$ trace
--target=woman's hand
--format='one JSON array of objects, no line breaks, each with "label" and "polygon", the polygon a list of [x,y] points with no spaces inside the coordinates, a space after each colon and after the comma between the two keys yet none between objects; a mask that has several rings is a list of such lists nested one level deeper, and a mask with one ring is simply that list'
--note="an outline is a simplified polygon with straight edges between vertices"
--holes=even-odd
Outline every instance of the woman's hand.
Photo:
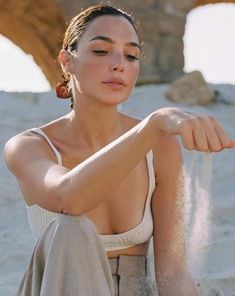
[{"label": "woman's hand", "polygon": [[162,108],[157,111],[153,114],[157,121],[157,126],[158,130],[164,134],[177,135],[181,136],[184,147],[189,150],[194,150],[206,152],[218,152],[226,148],[228,149],[235,148],[235,141],[230,139],[216,118],[209,116],[199,116],[195,114],[180,108]]}]

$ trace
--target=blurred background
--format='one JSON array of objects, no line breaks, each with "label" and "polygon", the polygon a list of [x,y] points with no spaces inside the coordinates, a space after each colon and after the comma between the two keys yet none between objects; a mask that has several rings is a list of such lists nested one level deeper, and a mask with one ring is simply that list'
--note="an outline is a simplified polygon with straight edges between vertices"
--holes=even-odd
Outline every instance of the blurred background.
[{"label": "blurred background", "polygon": [[[235,1],[166,0],[126,1],[110,1],[108,2],[134,14],[139,24],[145,52],[141,64],[141,73],[135,89],[129,101],[120,106],[122,111],[142,118],[154,110],[166,106],[181,106],[200,113],[216,116],[231,136],[235,139],[235,61],[234,57],[235,47]],[[2,152],[5,142],[14,135],[24,130],[41,125],[69,111],[69,102],[56,99],[54,87],[61,80],[59,63],[57,59],[67,22],[83,8],[101,2],[99,1],[67,0],[9,0],[0,0],[0,125],[1,129],[0,144],[0,218],[0,295],[13,295],[27,265],[33,246],[24,205],[14,177],[10,175],[4,163]],[[206,227],[210,233],[210,238],[199,245],[197,255],[200,268],[195,259],[190,261],[191,267],[199,286],[202,295],[219,295],[230,296],[235,295],[235,187],[234,183],[235,169],[235,155],[233,151],[227,151],[213,157],[213,168],[203,171],[212,175],[212,183],[207,197],[206,214],[208,218]],[[190,213],[194,218],[191,222],[200,219],[200,205],[196,205]],[[194,163],[196,157],[200,163],[204,164],[206,159],[194,153]],[[192,162],[192,156],[185,151],[186,164]],[[186,235],[190,243],[190,230],[190,226]]]}]

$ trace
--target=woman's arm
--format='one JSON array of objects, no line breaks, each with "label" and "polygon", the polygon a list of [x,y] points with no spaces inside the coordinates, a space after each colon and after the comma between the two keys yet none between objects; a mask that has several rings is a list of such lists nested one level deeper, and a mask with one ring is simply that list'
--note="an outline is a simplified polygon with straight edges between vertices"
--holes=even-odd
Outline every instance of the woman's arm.
[{"label": "woman's arm", "polygon": [[184,200],[182,168],[182,158],[179,144],[176,139],[169,136],[164,136],[156,147],[156,151],[154,157],[157,185],[156,189],[152,198],[152,209],[154,221],[154,249],[155,261],[156,279],[161,296],[166,296],[170,295],[179,296],[194,296],[198,295],[196,287],[187,266],[187,262],[184,236],[185,232],[184,225]]},{"label": "woman's arm", "polygon": [[61,212],[73,215],[79,215],[88,211],[100,204],[109,191],[118,186],[128,174],[146,154],[150,150],[157,135],[155,121],[149,116],[126,133],[78,165],[70,171],[64,167],[57,164],[54,155],[45,141],[39,137],[28,133],[21,134],[11,139],[5,146],[4,152],[6,162],[9,168],[16,177],[23,193],[30,201],[30,203],[34,202],[46,209],[56,212]]},{"label": "woman's arm", "polygon": [[[221,128],[220,133],[216,134],[215,130],[218,126],[210,124],[210,119],[205,122],[199,120],[197,116],[176,108],[163,108],[151,114],[141,122],[117,139],[78,165],[70,171],[63,167],[56,164],[54,156],[48,147],[48,145],[42,144],[42,140],[23,135],[17,136],[9,141],[6,145],[4,151],[6,163],[12,172],[16,177],[25,196],[28,196],[30,200],[47,209],[56,212],[67,213],[73,215],[79,215],[88,211],[94,208],[104,201],[104,196],[107,196],[107,192],[117,187],[130,172],[152,147],[154,142],[165,134],[177,134],[181,135],[185,147],[189,149],[209,149],[215,152],[232,144],[228,137]],[[206,146],[204,142],[209,143]],[[209,136],[213,133],[213,137]]]}]

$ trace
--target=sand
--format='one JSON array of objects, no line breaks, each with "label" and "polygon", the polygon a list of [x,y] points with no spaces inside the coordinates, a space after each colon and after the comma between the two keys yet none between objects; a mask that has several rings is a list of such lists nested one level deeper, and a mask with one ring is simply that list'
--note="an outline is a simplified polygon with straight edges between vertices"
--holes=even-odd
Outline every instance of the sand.
[{"label": "sand", "polygon": [[[40,94],[22,93],[8,93],[0,92],[1,107],[0,114],[0,123],[1,129],[0,148],[1,152],[0,161],[0,215],[1,219],[0,228],[0,296],[8,296],[13,295],[26,267],[33,248],[33,242],[28,223],[25,207],[15,179],[6,168],[2,156],[3,144],[12,136],[26,129],[43,124],[63,114],[69,110],[69,102],[55,99],[53,92]],[[192,272],[199,286],[201,295],[210,296],[217,295],[231,296],[235,295],[235,163],[235,150],[212,155],[212,180],[209,195],[208,193],[209,203],[208,228],[210,239],[205,239],[194,245],[197,255],[195,259],[191,254],[189,260]],[[136,88],[129,101],[122,105],[121,111],[143,118],[156,109],[167,106],[176,106],[188,108],[192,111],[215,116],[219,119],[228,133],[235,139],[235,105],[234,86],[213,85],[221,94],[217,102],[207,107],[193,106],[188,106],[167,101],[163,96],[168,85],[150,85]],[[183,149],[186,169],[190,167],[195,157],[199,166],[198,172],[202,167],[203,159],[202,155],[195,152],[190,153]],[[191,240],[192,232],[189,227],[187,234],[187,240]],[[198,204],[199,210],[205,208]]]}]

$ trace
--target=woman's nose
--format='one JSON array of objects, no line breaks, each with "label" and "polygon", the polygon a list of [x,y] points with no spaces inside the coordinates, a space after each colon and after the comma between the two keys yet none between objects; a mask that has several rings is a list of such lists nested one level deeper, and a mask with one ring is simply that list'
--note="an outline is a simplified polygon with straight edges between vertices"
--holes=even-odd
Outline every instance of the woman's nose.
[{"label": "woman's nose", "polygon": [[125,68],[124,60],[123,56],[119,55],[117,56],[112,60],[111,69],[112,71],[119,72],[123,72]]}]

